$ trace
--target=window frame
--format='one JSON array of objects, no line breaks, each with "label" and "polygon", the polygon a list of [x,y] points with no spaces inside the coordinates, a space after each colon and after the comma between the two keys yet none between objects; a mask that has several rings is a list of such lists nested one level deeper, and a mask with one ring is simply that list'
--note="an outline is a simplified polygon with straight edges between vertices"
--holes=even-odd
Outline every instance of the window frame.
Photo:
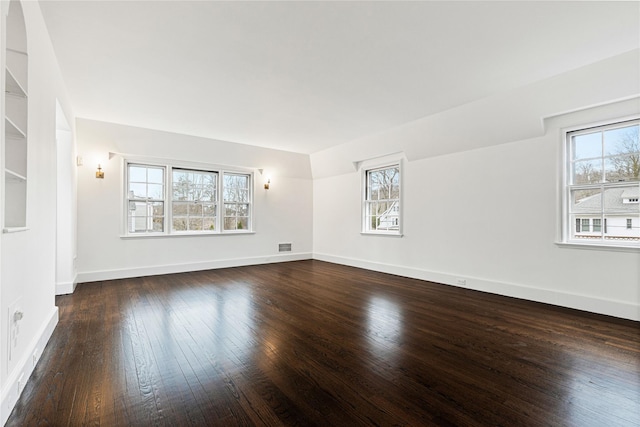
[{"label": "window frame", "polygon": [[[609,250],[636,251],[640,250],[640,240],[618,241],[605,239],[608,232],[608,224],[604,206],[601,207],[600,218],[600,230],[595,232],[600,234],[601,238],[593,241],[585,241],[572,237],[575,232],[587,233],[585,230],[575,230],[578,219],[585,214],[572,213],[571,209],[572,191],[589,190],[600,190],[600,194],[604,197],[605,191],[615,189],[640,187],[640,181],[615,181],[609,182],[600,180],[596,183],[586,183],[576,184],[572,183],[573,163],[572,165],[572,137],[597,132],[602,132],[631,125],[640,125],[640,115],[626,117],[562,129],[562,151],[560,172],[561,176],[560,183],[561,205],[560,240],[555,243],[568,246]],[[612,156],[603,151],[598,160],[602,160],[604,169],[604,163]],[[573,162],[580,161],[585,161],[579,158]]]},{"label": "window frame", "polygon": [[[121,187],[123,193],[121,199],[124,205],[122,209],[122,227],[121,238],[135,238],[185,236],[205,236],[243,234],[254,234],[254,216],[255,173],[252,169],[182,161],[146,158],[141,158],[134,156],[127,156],[122,159],[123,171],[121,175],[123,180]],[[174,176],[174,171],[179,171],[212,173],[216,175],[215,220],[213,230],[173,230],[173,203],[181,200],[174,200],[173,194]],[[130,232],[129,227],[129,165],[163,169],[164,181],[163,180],[164,194],[163,231]],[[248,177],[248,195],[246,204],[248,204],[248,223],[246,229],[224,230],[224,178],[226,174],[243,175]]]},{"label": "window frame", "polygon": [[[167,203],[166,199],[167,195],[166,182],[166,169],[161,166],[148,164],[144,164],[139,162],[130,162],[125,165],[125,173],[126,179],[125,190],[125,212],[124,216],[125,220],[125,232],[129,234],[142,235],[154,235],[159,233],[163,233],[166,229],[166,207]],[[148,171],[151,169],[158,169],[162,171],[162,184],[152,183],[150,185],[162,185],[162,193],[160,198],[140,197],[135,197],[129,189],[130,180],[129,171],[130,166],[143,168],[147,169],[146,174],[146,179],[144,183],[147,187],[147,196],[148,194],[148,187],[150,184]],[[147,222],[151,221],[151,230],[148,228],[143,231],[137,232],[130,232],[130,226],[132,219],[130,215],[132,203],[146,203],[148,211],[151,204],[158,203],[162,203],[163,208],[162,223],[162,231],[153,231],[153,222],[154,214],[145,216]],[[135,181],[132,183],[140,185],[143,181]]]},{"label": "window frame", "polygon": [[[361,163],[361,194],[360,198],[361,210],[361,235],[391,236],[403,237],[403,198],[404,191],[403,188],[403,163],[402,158],[393,157],[377,161],[369,161]],[[368,198],[368,177],[370,172],[388,169],[398,168],[398,186],[399,188],[397,201],[396,201],[398,210],[397,221],[397,229],[390,230],[378,229],[373,230],[368,227],[367,203],[371,201]],[[395,199],[384,199],[386,200],[397,200]]]}]

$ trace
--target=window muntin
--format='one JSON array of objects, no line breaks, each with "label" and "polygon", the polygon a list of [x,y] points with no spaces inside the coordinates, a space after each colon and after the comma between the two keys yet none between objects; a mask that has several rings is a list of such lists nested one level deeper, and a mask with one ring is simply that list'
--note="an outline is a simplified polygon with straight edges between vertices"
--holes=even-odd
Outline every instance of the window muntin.
[{"label": "window muntin", "polygon": [[[174,234],[214,234],[222,232],[251,232],[251,213],[253,177],[251,173],[227,172],[220,170],[212,170],[137,163],[125,161],[126,179],[125,178],[127,208],[125,233],[129,235]],[[224,206],[223,215],[220,215],[220,206]]]},{"label": "window muntin", "polygon": [[640,205],[631,201],[637,198],[640,188],[640,120],[633,120],[608,125],[595,127],[567,133],[566,144],[567,159],[565,196],[567,217],[566,224],[574,224],[565,234],[565,241],[586,243],[640,247],[640,225],[631,220],[631,228],[628,219],[630,215],[634,218],[640,217]]},{"label": "window muntin", "polygon": [[401,223],[400,207],[401,181],[399,163],[387,166],[365,170],[364,175],[365,184],[363,214],[363,232],[368,233],[395,234],[399,234]]},{"label": "window muntin", "polygon": [[129,164],[127,170],[128,181],[127,190],[127,231],[132,234],[141,233],[155,233],[164,231],[164,204],[165,196],[164,185],[165,169],[162,167],[134,164]]},{"label": "window muntin", "polygon": [[250,176],[246,174],[224,173],[224,230],[246,230],[250,228]]}]

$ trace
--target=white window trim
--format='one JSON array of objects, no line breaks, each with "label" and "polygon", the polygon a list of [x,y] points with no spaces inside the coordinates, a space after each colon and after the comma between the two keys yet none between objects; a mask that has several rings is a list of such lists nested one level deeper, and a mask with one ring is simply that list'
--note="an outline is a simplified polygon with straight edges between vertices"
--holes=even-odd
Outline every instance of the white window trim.
[{"label": "white window trim", "polygon": [[[372,159],[354,162],[354,166],[360,171],[361,185],[360,203],[361,207],[361,228],[360,235],[399,237],[403,237],[404,217],[404,190],[403,165],[405,158],[404,153],[396,153],[389,155],[383,156]],[[399,184],[400,188],[399,205],[399,217],[398,215],[399,225],[398,230],[388,231],[390,230],[367,230],[365,226],[366,214],[367,172],[371,170],[395,167],[396,165],[399,169]]]},{"label": "white window trim", "polygon": [[[255,174],[253,169],[223,165],[156,158],[132,155],[122,155],[120,179],[121,179],[121,192],[120,196],[121,210],[121,239],[136,239],[174,237],[216,236],[235,235],[247,235],[256,234],[254,227],[255,222],[254,211]],[[210,171],[218,173],[217,202],[216,230],[210,231],[206,230],[198,231],[171,231],[172,218],[171,207],[172,200],[171,198],[173,182],[172,169],[184,169]],[[128,164],[137,164],[164,168],[165,177],[164,190],[165,215],[163,227],[164,231],[160,232],[132,233],[128,232],[128,204],[126,203],[128,186]],[[225,173],[250,175],[249,216],[249,227],[245,230],[224,230],[224,209],[223,178]]]},{"label": "white window trim", "polygon": [[[561,129],[561,141],[562,145],[561,154],[561,158],[559,162],[560,188],[561,216],[559,226],[559,235],[558,239],[555,243],[558,247],[597,250],[628,252],[640,252],[640,245],[624,242],[604,241],[590,242],[571,239],[571,230],[572,224],[569,213],[570,197],[569,198],[570,189],[568,184],[568,180],[570,171],[569,134],[582,131],[588,134],[589,129],[610,126],[614,127],[618,124],[629,121],[640,120],[640,115],[633,115],[624,117],[569,127]],[[580,186],[574,186],[570,188],[578,189]],[[630,187],[635,183],[629,183]],[[601,226],[605,227],[604,221]]]}]

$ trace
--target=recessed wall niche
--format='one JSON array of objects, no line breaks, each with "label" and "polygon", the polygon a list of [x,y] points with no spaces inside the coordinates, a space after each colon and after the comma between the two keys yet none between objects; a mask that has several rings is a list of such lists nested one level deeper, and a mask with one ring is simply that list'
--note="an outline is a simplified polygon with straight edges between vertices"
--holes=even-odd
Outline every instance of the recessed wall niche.
[{"label": "recessed wall niche", "polygon": [[27,131],[28,109],[28,57],[26,31],[22,7],[19,1],[13,0],[9,3],[6,30],[5,65],[4,112],[4,135],[2,147],[3,152],[4,188],[4,219],[3,232],[15,231],[26,227],[27,209],[27,181],[28,173],[27,169],[28,137]]}]

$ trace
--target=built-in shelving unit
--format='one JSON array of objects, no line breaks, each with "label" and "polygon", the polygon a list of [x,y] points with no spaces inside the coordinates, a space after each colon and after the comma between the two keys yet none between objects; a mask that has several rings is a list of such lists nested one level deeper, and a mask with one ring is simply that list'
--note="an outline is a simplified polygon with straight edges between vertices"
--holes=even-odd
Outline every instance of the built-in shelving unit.
[{"label": "built-in shelving unit", "polygon": [[13,232],[26,230],[28,167],[27,157],[28,151],[28,58],[24,20],[20,3],[15,0],[11,0],[9,7],[7,22],[4,100],[4,136],[2,146],[2,165],[4,173],[3,183],[4,187],[4,217],[3,232]]}]

